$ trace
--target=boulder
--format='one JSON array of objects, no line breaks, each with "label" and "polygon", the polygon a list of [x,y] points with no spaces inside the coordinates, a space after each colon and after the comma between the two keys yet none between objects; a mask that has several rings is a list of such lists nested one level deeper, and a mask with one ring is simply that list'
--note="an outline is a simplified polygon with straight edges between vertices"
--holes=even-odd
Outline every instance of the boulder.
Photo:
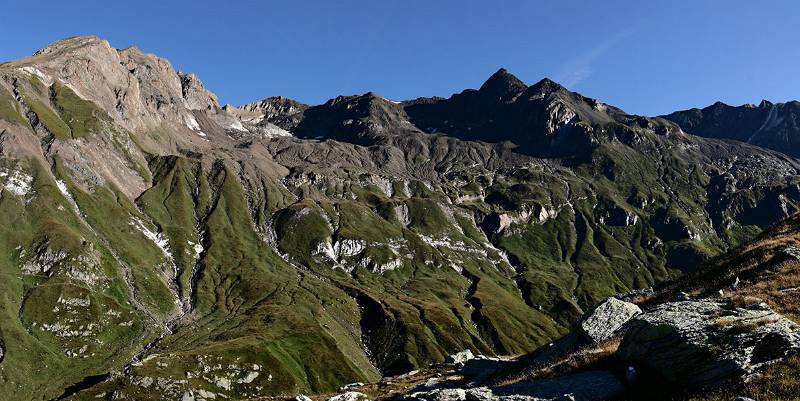
[{"label": "boulder", "polygon": [[313,400],[309,397],[301,394],[295,397],[295,401],[311,401]]},{"label": "boulder", "polygon": [[569,375],[550,378],[524,381],[493,388],[494,394],[512,396],[529,396],[538,399],[554,400],[599,401],[615,399],[624,394],[626,388],[611,372],[598,370],[596,371],[587,371]]},{"label": "boulder", "polygon": [[4,345],[1,341],[0,344],[0,362],[2,362],[3,361],[5,352]]},{"label": "boulder", "polygon": [[636,367],[644,367],[658,374],[665,380],[685,388],[695,388],[721,385],[732,380],[750,377],[762,365],[777,361],[800,350],[800,326],[773,311],[763,301],[744,304],[730,300],[705,299],[674,302],[659,305],[653,309],[632,319],[628,324],[617,355]]},{"label": "boulder", "polygon": [[635,316],[640,314],[642,311],[637,305],[614,298],[609,298],[599,305],[582,319],[578,326],[578,332],[587,340],[596,344],[607,340],[616,334],[622,326]]},{"label": "boulder", "polygon": [[445,361],[446,363],[457,364],[462,364],[476,357],[472,353],[470,349],[466,349],[466,350],[453,354],[447,357]]}]

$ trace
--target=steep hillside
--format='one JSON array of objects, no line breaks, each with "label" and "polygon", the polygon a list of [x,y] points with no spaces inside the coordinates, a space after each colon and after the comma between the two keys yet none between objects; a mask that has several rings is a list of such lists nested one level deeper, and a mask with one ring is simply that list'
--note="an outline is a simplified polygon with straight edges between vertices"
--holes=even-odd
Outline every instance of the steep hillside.
[{"label": "steep hillside", "polygon": [[134,48],[118,50],[94,36],[59,41],[28,58],[0,65],[0,225],[5,232],[0,238],[0,398],[65,399],[180,397],[212,394],[238,399],[262,395],[325,392],[354,381],[367,382],[443,360],[447,354],[467,348],[485,354],[520,355],[556,339],[587,309],[610,295],[652,285],[694,269],[700,262],[738,244],[796,210],[800,195],[797,160],[758,147],[690,136],[670,121],[633,116],[545,80],[529,87],[501,69],[480,88],[445,98],[394,103],[374,94],[340,97],[312,107],[283,98],[270,98],[243,107],[221,106],[195,76],[176,72],[167,61]]}]

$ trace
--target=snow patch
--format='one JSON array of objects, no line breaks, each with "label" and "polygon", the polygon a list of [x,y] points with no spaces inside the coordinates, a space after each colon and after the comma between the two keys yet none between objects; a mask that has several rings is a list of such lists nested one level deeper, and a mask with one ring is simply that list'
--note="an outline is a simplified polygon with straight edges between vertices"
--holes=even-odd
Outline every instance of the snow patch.
[{"label": "snow patch", "polygon": [[278,126],[271,123],[266,123],[262,128],[262,132],[265,139],[268,139],[278,137],[283,137],[292,136],[291,133]]},{"label": "snow patch", "polygon": [[164,237],[162,233],[156,233],[147,228],[141,220],[135,218],[131,220],[130,225],[134,226],[141,232],[150,240],[169,258],[171,258],[171,254],[169,252],[169,241]]},{"label": "snow patch", "polygon": [[200,127],[194,116],[188,114],[184,116],[185,123],[188,128],[195,131],[199,131]]},{"label": "snow patch", "polygon": [[57,180],[56,183],[59,190],[65,197],[70,198],[71,198],[71,194],[68,191],[66,184],[61,180]]},{"label": "snow patch", "polygon": [[232,119],[232,122],[229,124],[227,128],[239,131],[246,131],[245,127],[242,124],[240,120],[236,119]]}]

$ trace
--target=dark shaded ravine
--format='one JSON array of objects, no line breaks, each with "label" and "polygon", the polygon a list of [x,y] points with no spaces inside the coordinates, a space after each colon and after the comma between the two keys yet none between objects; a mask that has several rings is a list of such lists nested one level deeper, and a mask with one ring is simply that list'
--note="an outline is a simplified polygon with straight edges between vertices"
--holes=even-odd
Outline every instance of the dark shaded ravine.
[{"label": "dark shaded ravine", "polygon": [[82,391],[90,388],[97,384],[101,383],[107,380],[111,375],[109,372],[104,374],[88,376],[76,383],[70,386],[65,389],[62,395],[55,399],[56,401],[65,399]]}]

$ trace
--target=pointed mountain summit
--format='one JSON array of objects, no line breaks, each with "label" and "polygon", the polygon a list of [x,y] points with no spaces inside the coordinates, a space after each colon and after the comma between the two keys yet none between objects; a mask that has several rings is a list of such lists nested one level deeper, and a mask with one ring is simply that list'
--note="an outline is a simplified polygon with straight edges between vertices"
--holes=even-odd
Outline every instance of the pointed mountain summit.
[{"label": "pointed mountain summit", "polygon": [[328,100],[325,104],[311,107],[303,111],[303,118],[292,132],[296,135],[303,138],[325,138],[366,145],[371,145],[383,138],[414,132],[419,132],[413,125],[408,122],[408,117],[401,104],[391,101],[372,92],[361,95],[341,96]]},{"label": "pointed mountain summit", "polygon": [[533,97],[537,97],[541,98],[549,95],[555,92],[563,91],[568,92],[566,88],[554,81],[548,78],[543,78],[538,82],[528,87],[525,93],[525,96],[530,98]]},{"label": "pointed mountain summit", "polygon": [[521,94],[528,88],[526,84],[504,68],[501,68],[496,72],[482,85],[478,91],[483,94],[500,98],[500,100],[510,100]]},{"label": "pointed mountain summit", "polygon": [[627,118],[623,111],[568,90],[546,77],[530,87],[502,67],[495,73],[477,90],[466,90],[447,99],[420,99],[404,103],[406,112],[413,123],[423,131],[441,133],[467,140],[480,140],[488,142],[511,142],[517,145],[522,152],[540,156],[573,154],[579,149],[585,151],[591,141],[580,133],[572,132],[576,137],[560,137],[560,132],[566,135],[570,127],[581,121],[592,124],[603,124]]}]

